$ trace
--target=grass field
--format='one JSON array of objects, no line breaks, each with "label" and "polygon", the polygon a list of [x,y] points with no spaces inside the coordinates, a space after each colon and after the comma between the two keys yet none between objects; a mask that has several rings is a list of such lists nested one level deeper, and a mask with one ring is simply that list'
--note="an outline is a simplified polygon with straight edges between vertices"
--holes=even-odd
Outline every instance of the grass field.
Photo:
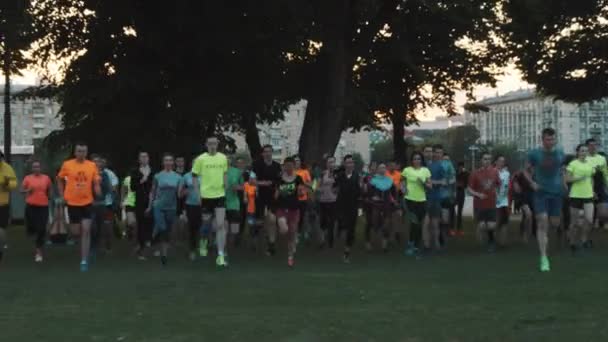
[{"label": "grass field", "polygon": [[600,240],[592,253],[576,258],[553,245],[553,272],[541,275],[537,270],[537,255],[534,245],[524,246],[518,243],[493,255],[486,254],[471,237],[451,242],[448,253],[417,261],[405,257],[396,249],[386,255],[379,253],[366,254],[361,247],[354,252],[352,265],[342,264],[339,250],[320,252],[311,248],[302,248],[293,271],[286,267],[284,253],[270,258],[247,251],[232,253],[230,269],[216,270],[211,259],[193,263],[188,261],[182,251],[174,251],[168,267],[163,269],[157,259],[141,263],[130,257],[126,241],[110,256],[101,256],[88,274],[78,273],[77,247],[53,247],[48,250],[46,263],[39,265],[33,264],[30,242],[25,240],[18,226],[11,231],[7,257],[0,269],[0,341],[356,341],[608,341],[608,281],[606,244]]}]

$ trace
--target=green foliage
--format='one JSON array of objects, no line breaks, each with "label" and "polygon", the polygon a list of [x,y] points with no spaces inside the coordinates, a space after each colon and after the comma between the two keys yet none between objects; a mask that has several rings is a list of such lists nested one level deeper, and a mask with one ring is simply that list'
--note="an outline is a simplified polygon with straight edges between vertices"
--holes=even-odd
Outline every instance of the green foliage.
[{"label": "green foliage", "polygon": [[[486,151],[491,153],[494,159],[498,158],[500,156],[504,157],[508,166],[511,171],[520,170],[524,166],[526,153],[522,151],[518,151],[516,144],[496,144],[488,143],[490,144],[480,145],[480,151]],[[479,165],[479,160],[477,160],[477,165]]]},{"label": "green foliage", "polygon": [[362,156],[359,152],[355,152],[354,154],[353,152],[353,159],[355,163],[355,168],[357,171],[361,171],[363,168],[365,164],[365,163]]},{"label": "green foliage", "polygon": [[599,99],[608,96],[608,54],[605,49],[608,44],[608,25],[606,21],[608,14],[608,0],[557,1],[553,0],[510,0],[504,2],[505,21],[503,27],[505,37],[504,41],[527,81],[537,85],[537,89],[542,93],[566,100],[580,102]]},{"label": "green foliage", "polygon": [[393,142],[391,138],[386,140],[382,140],[371,146],[371,161],[380,162],[385,162],[393,160],[394,155],[394,151]]}]

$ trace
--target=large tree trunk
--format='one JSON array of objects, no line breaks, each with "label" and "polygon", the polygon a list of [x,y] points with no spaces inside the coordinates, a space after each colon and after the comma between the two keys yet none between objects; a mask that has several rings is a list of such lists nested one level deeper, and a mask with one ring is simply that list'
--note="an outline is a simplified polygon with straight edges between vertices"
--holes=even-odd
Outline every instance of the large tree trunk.
[{"label": "large tree trunk", "polygon": [[350,0],[333,0],[327,3],[327,9],[325,21],[327,32],[322,52],[318,63],[326,78],[308,99],[308,104],[299,144],[299,152],[302,159],[307,163],[320,162],[324,154],[333,155],[338,143],[346,121],[345,111],[347,87],[351,84],[352,62],[347,47],[348,27],[350,11]]},{"label": "large tree trunk", "polygon": [[241,126],[245,128],[245,140],[247,144],[252,160],[257,160],[261,154],[262,148],[259,136],[259,132],[256,123],[256,114],[251,114],[249,115],[244,115],[243,120],[243,126]]},{"label": "large tree trunk", "polygon": [[10,105],[11,101],[10,72],[10,52],[5,37],[4,48],[4,55],[3,72],[5,77],[4,98],[4,104],[5,108],[4,113],[4,149],[5,159],[7,163],[11,162],[12,137],[11,110]]},{"label": "large tree trunk", "polygon": [[400,109],[394,109],[392,114],[393,134],[394,160],[399,163],[403,166],[405,166],[407,161],[407,144],[404,137],[405,131],[405,112]]}]

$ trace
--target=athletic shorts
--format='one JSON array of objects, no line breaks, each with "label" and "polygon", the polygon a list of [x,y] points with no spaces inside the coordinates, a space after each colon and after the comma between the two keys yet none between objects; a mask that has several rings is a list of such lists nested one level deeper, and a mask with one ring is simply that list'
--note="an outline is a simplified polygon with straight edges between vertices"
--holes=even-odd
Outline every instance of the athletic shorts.
[{"label": "athletic shorts", "polygon": [[561,202],[563,201],[561,196],[557,194],[550,194],[542,191],[534,193],[533,204],[535,214],[538,215],[546,214],[550,217],[560,217],[563,203]]},{"label": "athletic shorts", "polygon": [[285,218],[287,222],[290,229],[295,229],[297,233],[297,231],[300,218],[300,213],[299,209],[277,208],[276,213],[277,219],[281,218]]},{"label": "athletic shorts", "polygon": [[0,228],[4,228],[4,229],[8,228],[9,222],[10,210],[10,206],[8,205],[2,205],[4,206],[0,206]]},{"label": "athletic shorts", "polygon": [[84,220],[91,220],[93,216],[93,211],[91,205],[83,206],[72,206],[68,205],[68,210],[69,220],[71,224],[80,224]]},{"label": "athletic shorts", "polygon": [[154,226],[154,237],[158,234],[166,232],[170,232],[173,225],[177,218],[177,214],[176,210],[165,210],[157,208],[153,208]]},{"label": "athletic shorts", "polygon": [[258,196],[256,199],[256,216],[259,220],[263,219],[266,215],[267,210],[268,211],[273,213],[276,211],[275,206],[274,200],[270,197],[264,196]]},{"label": "athletic shorts", "polygon": [[137,209],[133,206],[126,206],[125,209],[126,212],[129,213],[134,213],[136,210]]},{"label": "athletic shorts", "polygon": [[509,223],[510,209],[507,207],[496,208],[497,223],[500,225],[506,225]]},{"label": "athletic shorts", "polygon": [[442,200],[441,201],[441,208],[445,210],[448,210],[452,208],[453,204],[453,203],[451,199],[444,199]]},{"label": "athletic shorts", "polygon": [[227,210],[226,213],[226,220],[231,224],[240,224],[242,218],[241,215],[240,210]]},{"label": "athletic shorts", "polygon": [[217,209],[225,209],[225,197],[219,197],[221,198],[217,198],[211,199],[203,198],[201,201],[201,205],[203,213],[212,214]]},{"label": "athletic shorts", "polygon": [[521,194],[523,195],[514,195],[513,198],[514,207],[519,210],[520,209],[525,205],[526,205],[530,208],[534,207],[533,206],[533,196],[529,195],[525,195]]},{"label": "athletic shorts", "polygon": [[592,203],[594,202],[592,198],[587,199],[575,198],[569,198],[569,205],[572,209],[573,208],[581,210],[584,209],[584,205],[587,204]]},{"label": "athletic shorts", "polygon": [[475,218],[477,222],[496,222],[497,218],[497,210],[494,208],[490,209],[476,209],[474,210],[475,214]]},{"label": "athletic shorts", "polygon": [[441,216],[442,208],[441,201],[435,200],[429,200],[425,203],[427,203],[427,215],[431,218],[440,218]]}]

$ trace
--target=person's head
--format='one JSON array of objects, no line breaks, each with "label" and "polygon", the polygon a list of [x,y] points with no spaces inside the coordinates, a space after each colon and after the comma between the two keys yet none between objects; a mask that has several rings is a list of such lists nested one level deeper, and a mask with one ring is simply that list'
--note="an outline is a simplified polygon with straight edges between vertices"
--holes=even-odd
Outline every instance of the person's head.
[{"label": "person's head", "polygon": [[576,149],[576,154],[578,159],[584,160],[587,156],[590,151],[589,146],[588,144],[579,144]]},{"label": "person's head", "polygon": [[459,161],[457,165],[459,170],[460,168],[461,170],[465,169],[465,163],[463,161]]},{"label": "person's head", "polygon": [[426,161],[427,160],[432,160],[433,156],[433,147],[428,145],[423,148],[423,155]]},{"label": "person's head", "polygon": [[495,160],[495,164],[498,169],[500,169],[504,168],[506,164],[506,160],[504,156],[500,155],[498,156],[497,156]]},{"label": "person's head", "polygon": [[262,157],[264,160],[264,161],[268,162],[272,161],[273,149],[274,148],[270,145],[264,145],[262,149]]},{"label": "person's head", "polygon": [[206,143],[207,151],[208,153],[213,155],[213,154],[217,153],[219,145],[219,139],[215,136],[211,136],[207,138]]},{"label": "person's head", "polygon": [[293,157],[295,164],[295,168],[298,169],[302,169],[302,162],[300,157],[296,155],[296,156]]},{"label": "person's head", "polygon": [[424,157],[422,153],[417,151],[413,152],[410,158],[410,164],[415,168],[419,168],[424,165]]},{"label": "person's head", "polygon": [[392,172],[396,170],[397,169],[396,162],[392,161],[387,164],[387,170],[390,172]]},{"label": "person's head", "polygon": [[597,140],[593,138],[591,138],[586,141],[586,145],[588,149],[588,153],[593,155],[593,154],[597,153]]},{"label": "person's head", "polygon": [[326,170],[332,171],[334,170],[336,165],[336,161],[335,157],[331,156],[328,156],[326,159]]},{"label": "person's head", "polygon": [[88,148],[87,144],[80,142],[79,142],[75,144],[74,149],[74,156],[77,160],[82,161],[83,161],[87,158],[88,152]]},{"label": "person's head", "polygon": [[140,152],[139,151],[138,159],[139,165],[143,167],[144,166],[148,166],[150,161],[150,160],[148,152],[142,152],[144,151]]},{"label": "person's head", "polygon": [[175,159],[172,153],[166,153],[164,155],[163,153],[162,165],[164,170],[166,171],[173,170],[173,169],[175,165]]},{"label": "person's head", "polygon": [[371,163],[370,161],[369,167],[369,171],[370,173],[374,173],[376,170],[378,166],[378,162],[374,161],[372,161]]},{"label": "person's head", "polygon": [[384,176],[386,174],[387,168],[386,164],[382,163],[381,163],[377,166],[375,175],[380,175]]},{"label": "person's head", "polygon": [[351,172],[354,171],[355,167],[355,164],[354,159],[352,155],[346,155],[343,160],[343,164],[345,169],[347,172]]},{"label": "person's head", "polygon": [[100,161],[103,169],[107,168],[108,166],[108,162],[106,158],[102,157]]},{"label": "person's head", "polygon": [[235,160],[235,164],[236,168],[241,169],[239,170],[244,170],[245,168],[245,163],[246,165],[244,158],[240,157],[237,157]]},{"label": "person's head", "polygon": [[290,157],[287,157],[284,161],[283,165],[283,169],[286,174],[288,175],[292,175],[294,171],[295,166],[295,162],[294,158]]},{"label": "person's head", "polygon": [[99,170],[103,170],[103,159],[100,155],[96,154],[92,154],[90,157],[91,159],[96,165],[98,169]]},{"label": "person's head", "polygon": [[31,170],[33,174],[38,175],[41,173],[41,162],[37,160],[33,160],[31,164]]},{"label": "person's head", "polygon": [[175,158],[175,164],[176,168],[180,169],[180,170],[185,168],[185,158],[180,156]]},{"label": "person's head", "polygon": [[444,153],[443,158],[443,160],[450,161],[451,161],[451,159],[449,155],[450,154]]},{"label": "person's head", "polygon": [[443,159],[444,151],[443,146],[439,144],[437,144],[433,146],[433,159],[436,160],[441,160]]},{"label": "person's head", "polygon": [[553,149],[553,148],[556,144],[556,131],[552,128],[545,128],[542,132],[542,143],[543,147],[547,150]]},{"label": "person's head", "polygon": [[483,168],[487,168],[491,166],[492,162],[492,157],[490,153],[488,152],[483,152],[481,156],[481,165]]}]

